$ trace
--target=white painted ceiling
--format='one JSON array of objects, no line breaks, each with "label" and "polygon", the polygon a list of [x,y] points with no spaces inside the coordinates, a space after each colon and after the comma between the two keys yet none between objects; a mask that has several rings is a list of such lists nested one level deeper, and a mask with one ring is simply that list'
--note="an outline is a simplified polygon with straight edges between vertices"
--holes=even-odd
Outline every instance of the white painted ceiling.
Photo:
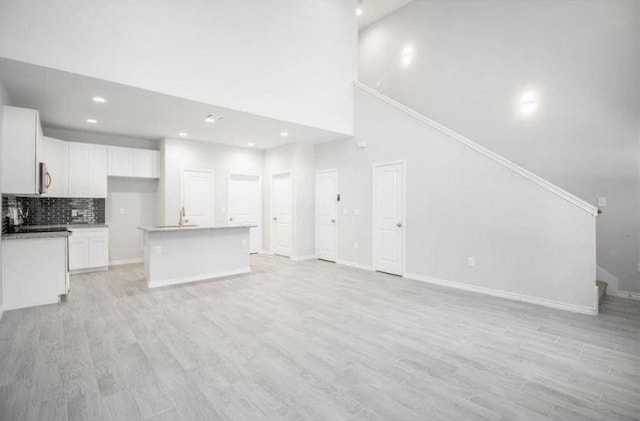
[{"label": "white painted ceiling", "polygon": [[414,0],[362,0],[359,6],[363,11],[363,13],[358,19],[358,24],[360,30],[398,9],[413,1]]},{"label": "white painted ceiling", "polygon": [[[344,137],[339,134],[306,126],[281,121],[123,85],[21,62],[0,58],[0,79],[7,89],[12,105],[39,110],[43,126],[153,139],[171,137],[178,138],[178,133],[183,131],[189,134],[187,139],[212,142],[243,147],[247,147],[249,142],[254,143],[256,148],[267,149],[293,142],[320,143]],[[209,113],[224,118],[213,124],[207,123],[203,120]],[[99,105],[91,100],[95,96],[104,97],[108,102]],[[85,123],[88,118],[97,119],[97,124]],[[289,132],[288,138],[279,134],[284,131]]]}]

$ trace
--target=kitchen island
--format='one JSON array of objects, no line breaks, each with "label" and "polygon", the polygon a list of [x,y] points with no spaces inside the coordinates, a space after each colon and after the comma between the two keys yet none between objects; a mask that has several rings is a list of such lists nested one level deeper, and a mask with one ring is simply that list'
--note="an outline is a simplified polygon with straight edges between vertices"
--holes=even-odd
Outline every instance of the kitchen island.
[{"label": "kitchen island", "polygon": [[250,272],[250,258],[249,239],[251,224],[241,226],[182,226],[138,227],[143,233],[145,275],[148,287],[152,288],[212,279]]}]

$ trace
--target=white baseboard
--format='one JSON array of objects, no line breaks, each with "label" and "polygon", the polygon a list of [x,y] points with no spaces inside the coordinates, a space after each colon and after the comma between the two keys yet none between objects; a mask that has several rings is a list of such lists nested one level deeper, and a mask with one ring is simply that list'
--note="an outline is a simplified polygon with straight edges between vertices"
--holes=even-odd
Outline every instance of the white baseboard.
[{"label": "white baseboard", "polygon": [[207,280],[236,275],[243,274],[252,272],[250,267],[246,267],[244,268],[236,269],[227,271],[223,271],[208,273],[185,277],[180,278],[176,278],[152,282],[148,282],[147,284],[149,288],[155,288],[173,285],[188,283]]},{"label": "white baseboard", "polygon": [[[476,293],[519,301],[572,312],[591,315],[598,315],[598,307],[590,307],[582,306],[546,299],[535,297],[489,288],[471,285],[463,283],[445,280],[421,275],[411,274],[404,274],[406,278],[418,281]],[[597,298],[597,287],[595,294]]]},{"label": "white baseboard", "polygon": [[291,260],[296,261],[302,261],[316,259],[316,256],[314,255],[308,255],[306,256],[301,256],[291,257]]},{"label": "white baseboard", "polygon": [[370,271],[374,271],[374,268],[370,265],[366,265],[358,263],[340,259],[336,259],[336,264],[338,264],[348,266],[354,268],[366,270]]},{"label": "white baseboard", "polygon": [[109,266],[105,266],[103,267],[92,268],[82,269],[70,270],[69,273],[71,275],[87,274],[90,273],[107,271],[109,270]]},{"label": "white baseboard", "polygon": [[139,263],[141,263],[145,260],[142,258],[137,258],[133,259],[125,259],[121,260],[111,261],[109,263],[110,266],[114,266],[130,264]]},{"label": "white baseboard", "polygon": [[640,301],[640,292],[633,292],[618,290],[616,295],[619,297],[627,298]]},{"label": "white baseboard", "polygon": [[4,310],[2,306],[0,306],[0,323],[2,318],[4,311]]}]

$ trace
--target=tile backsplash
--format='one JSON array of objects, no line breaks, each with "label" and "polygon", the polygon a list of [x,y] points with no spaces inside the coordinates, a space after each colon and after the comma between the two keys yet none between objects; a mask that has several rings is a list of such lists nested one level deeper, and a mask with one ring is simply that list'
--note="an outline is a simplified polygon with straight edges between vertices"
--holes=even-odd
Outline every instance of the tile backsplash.
[{"label": "tile backsplash", "polygon": [[57,225],[80,224],[105,224],[105,198],[63,198],[41,197],[31,197],[8,195],[2,195],[3,219],[2,230],[7,233],[13,225],[9,217],[12,211],[20,215],[24,225]]}]

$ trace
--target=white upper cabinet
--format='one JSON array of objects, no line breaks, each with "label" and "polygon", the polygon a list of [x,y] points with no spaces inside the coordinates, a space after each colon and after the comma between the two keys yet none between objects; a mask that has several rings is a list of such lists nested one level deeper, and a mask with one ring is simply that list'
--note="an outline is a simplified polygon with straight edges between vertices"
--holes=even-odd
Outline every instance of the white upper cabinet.
[{"label": "white upper cabinet", "polygon": [[153,178],[159,178],[159,152],[154,150],[137,149],[124,147],[108,146],[108,175],[122,177]]},{"label": "white upper cabinet", "polygon": [[134,173],[134,151],[132,148],[113,146],[107,146],[108,154],[108,176],[118,176],[127,177]]},{"label": "white upper cabinet", "polygon": [[107,147],[103,145],[68,142],[69,152],[69,197],[96,197],[98,198],[107,197]]},{"label": "white upper cabinet", "polygon": [[47,192],[42,196],[55,197],[65,197],[69,196],[69,153],[68,142],[48,137],[43,137],[43,161],[47,163],[50,184]]},{"label": "white upper cabinet", "polygon": [[39,193],[39,164],[41,160],[42,148],[42,133],[38,111],[29,109],[8,106],[4,106],[3,110],[2,139],[2,193],[33,195]]}]

